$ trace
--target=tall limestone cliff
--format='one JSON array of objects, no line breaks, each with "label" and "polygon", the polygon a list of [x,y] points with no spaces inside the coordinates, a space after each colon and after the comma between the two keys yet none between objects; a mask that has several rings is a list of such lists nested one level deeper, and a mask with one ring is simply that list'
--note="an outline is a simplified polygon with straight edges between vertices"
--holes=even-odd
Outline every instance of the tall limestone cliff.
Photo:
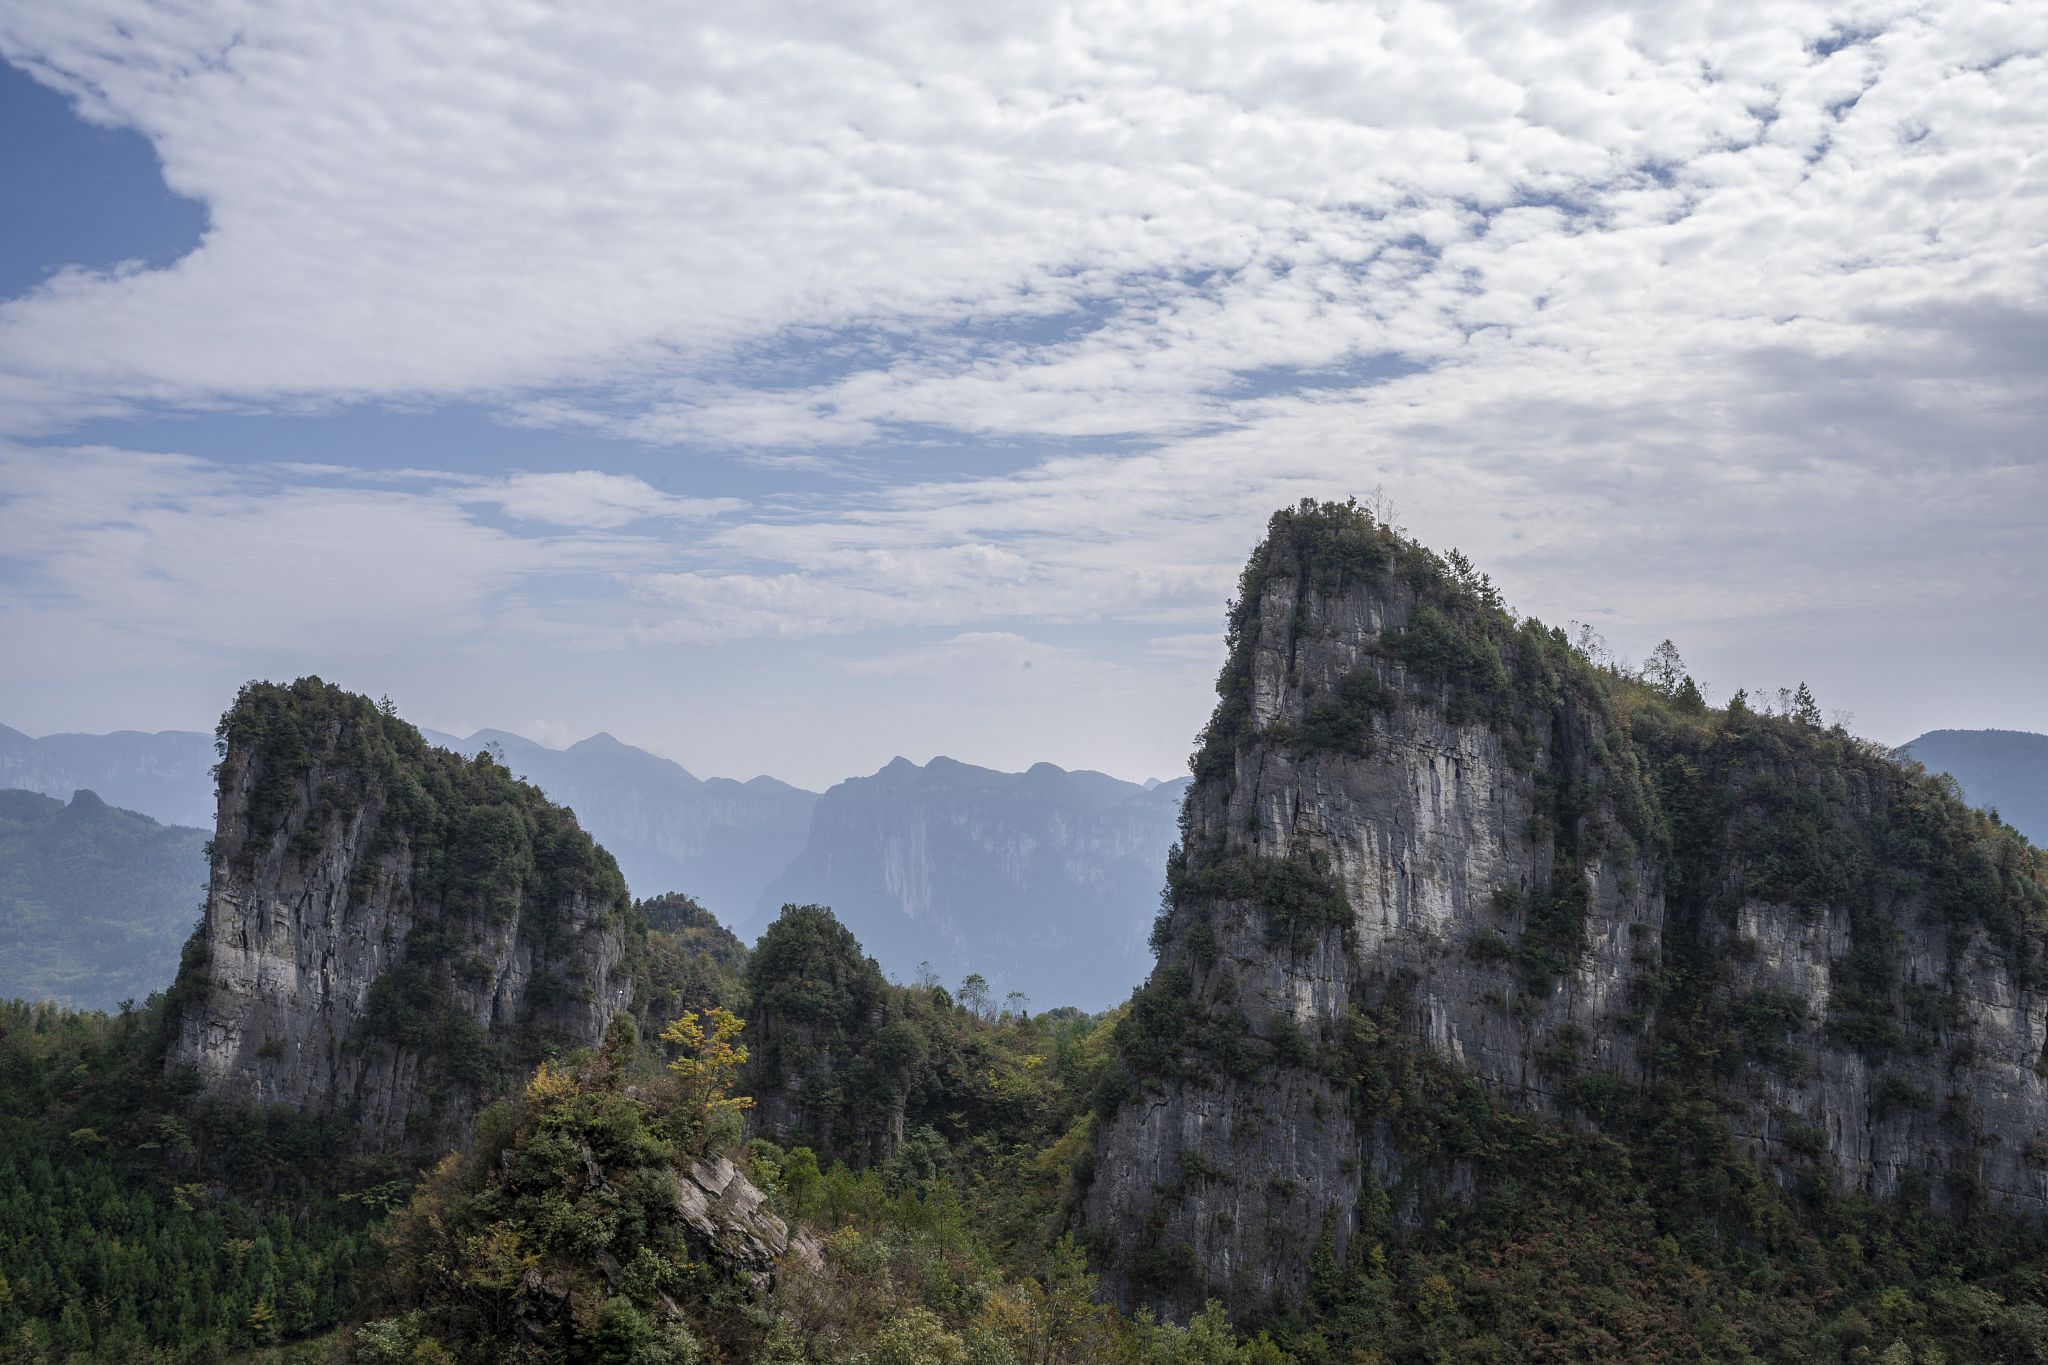
[{"label": "tall limestone cliff", "polygon": [[414,728],[363,699],[309,677],[288,686],[250,683],[221,722],[217,817],[204,915],[171,993],[169,1068],[194,1072],[204,1093],[221,1100],[330,1113],[346,1121],[359,1148],[392,1152],[444,1147],[462,1138],[481,1100],[551,1050],[598,1044],[611,1013],[627,1004],[627,896],[615,862],[578,827],[574,817],[483,755],[472,760],[427,745]]},{"label": "tall limestone cliff", "polygon": [[1348,506],[1307,504],[1277,515],[1242,579],[1216,713],[1203,737],[1155,941],[1159,963],[1118,1032],[1127,1085],[1109,1099],[1083,1215],[1121,1297],[1178,1313],[1213,1295],[1241,1313],[1300,1303],[1326,1267],[1508,1177],[1485,1115],[1632,1147],[1705,1206],[1723,1209],[1798,1185],[2038,1217],[2047,1206],[2048,876],[2041,853],[1910,766],[1805,716],[1710,710],[1682,676],[1651,687],[1590,663],[1557,632],[1507,614],[1491,584],[1454,553],[1448,564]]}]

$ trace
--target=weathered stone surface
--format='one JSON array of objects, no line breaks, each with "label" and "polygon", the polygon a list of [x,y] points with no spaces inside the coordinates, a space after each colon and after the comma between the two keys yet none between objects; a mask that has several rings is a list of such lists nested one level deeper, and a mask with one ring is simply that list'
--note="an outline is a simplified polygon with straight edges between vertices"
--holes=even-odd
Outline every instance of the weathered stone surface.
[{"label": "weathered stone surface", "polygon": [[[541,1048],[596,1045],[611,1014],[628,1003],[621,904],[581,890],[544,905],[530,865],[493,868],[496,913],[458,909],[433,890],[416,857],[419,834],[385,783],[372,781],[357,803],[322,806],[323,789],[361,776],[337,772],[344,717],[327,717],[310,766],[296,782],[289,809],[273,831],[252,832],[250,810],[264,758],[250,746],[230,746],[220,766],[217,817],[198,962],[188,961],[173,995],[179,1011],[167,1065],[196,1072],[204,1094],[255,1105],[282,1105],[344,1117],[358,1146],[367,1150],[446,1149],[460,1143],[488,1092],[530,1063]],[[394,1038],[371,1028],[372,992],[381,977],[410,961],[435,1009],[426,1037]],[[407,953],[423,926],[436,930],[444,946],[431,961]],[[449,1054],[460,1043],[489,1051],[486,1065],[462,1065]]]},{"label": "weathered stone surface", "polygon": [[[1111,1286],[1173,1312],[1214,1294],[1238,1312],[1299,1299],[1325,1228],[1341,1260],[1368,1180],[1389,1188],[1397,1216],[1415,1211],[1417,1167],[1310,1062],[1289,1064],[1269,1050],[1290,1021],[1313,1046],[1336,1035],[1350,1005],[1373,1006],[1397,983],[1412,999],[1409,1041],[1461,1063],[1513,1106],[1569,1124],[1588,1121],[1561,1097],[1544,1049],[1575,1039],[1577,1066],[1639,1086],[1651,1080],[1655,993],[1646,991],[1673,934],[1694,935],[1726,967],[1722,990],[1776,992],[1805,1002],[1807,1019],[1789,1040],[1803,1062],[1796,1068],[1745,1067],[1724,1089],[1732,1132],[1776,1167],[1818,1141],[1838,1183],[1890,1196],[1912,1172],[1924,1173],[1937,1204],[1959,1178],[1998,1207],[2035,1216],[2048,1206],[2048,1085],[2039,1069],[2048,1028],[2048,994],[1981,930],[1947,925],[1911,896],[1883,906],[1906,982],[1937,984],[1954,1006],[1926,1047],[1872,1062],[1823,1033],[1834,973],[1849,951],[1850,909],[1817,914],[1749,899],[1729,918],[1684,919],[1668,904],[1669,870],[1629,838],[1594,755],[1604,742],[1601,717],[1566,701],[1530,755],[1484,720],[1453,721],[1448,691],[1414,676],[1386,639],[1416,613],[1416,591],[1396,574],[1330,591],[1308,574],[1276,573],[1264,578],[1248,628],[1250,721],[1230,749],[1228,768],[1199,778],[1186,803],[1187,872],[1229,860],[1322,857],[1349,904],[1351,921],[1275,945],[1256,905],[1196,891],[1178,895],[1154,980],[1185,970],[1202,1016],[1241,1012],[1262,1058],[1253,1075],[1151,1078],[1106,1124],[1083,1215],[1108,1250]],[[1577,951],[1546,991],[1527,991],[1515,963],[1472,949],[1475,934],[1515,942],[1559,865],[1587,884]],[[1302,747],[1280,739],[1353,670],[1369,670],[1394,703],[1374,711],[1368,752]],[[1180,1247],[1191,1277],[1176,1296],[1134,1286],[1133,1264]],[[1556,791],[1574,788],[1575,856],[1559,862]],[[1457,1191],[1470,1172],[1430,1169],[1437,1196]],[[1851,785],[1828,796],[1853,812],[1876,797]],[[1921,1096],[1920,1105],[1882,1105],[1879,1091]],[[1738,885],[1742,850],[1728,849],[1729,886]]]},{"label": "weathered stone surface", "polygon": [[699,1251],[766,1286],[787,1266],[815,1273],[823,1268],[822,1247],[810,1233],[800,1227],[793,1229],[767,1208],[767,1196],[722,1155],[695,1161],[686,1172],[678,1194],[678,1212],[700,1241]]}]

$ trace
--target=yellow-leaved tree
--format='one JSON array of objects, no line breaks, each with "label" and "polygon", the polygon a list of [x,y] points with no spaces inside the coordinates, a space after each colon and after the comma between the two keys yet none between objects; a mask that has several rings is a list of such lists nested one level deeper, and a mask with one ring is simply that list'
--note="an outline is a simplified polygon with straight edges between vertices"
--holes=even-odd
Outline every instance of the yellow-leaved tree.
[{"label": "yellow-leaved tree", "polygon": [[668,1068],[678,1079],[678,1104],[682,1114],[699,1134],[710,1131],[716,1122],[728,1115],[735,1116],[754,1105],[751,1098],[733,1093],[748,1056],[747,1048],[736,1041],[744,1029],[744,1020],[720,1006],[682,1015],[662,1031],[662,1040],[679,1048],[679,1054]]}]

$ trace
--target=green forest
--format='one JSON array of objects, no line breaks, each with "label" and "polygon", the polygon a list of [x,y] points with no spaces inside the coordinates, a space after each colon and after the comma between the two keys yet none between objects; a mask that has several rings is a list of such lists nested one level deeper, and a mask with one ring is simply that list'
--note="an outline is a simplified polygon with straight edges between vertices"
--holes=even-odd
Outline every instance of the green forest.
[{"label": "green forest", "polygon": [[[1659,1146],[1565,1131],[1500,1112],[1452,1070],[1389,1045],[1363,1017],[1347,1032],[1345,1066],[1417,1136],[1473,1156],[1488,1174],[1483,1193],[1407,1235],[1376,1210],[1377,1229],[1344,1264],[1326,1256],[1309,1304],[1233,1326],[1214,1305],[1179,1325],[1106,1308],[1069,1213],[1092,1168],[1095,1119],[1127,1082],[1120,1050],[1143,1023],[1132,1012],[1002,1014],[975,990],[889,983],[823,909],[790,908],[744,956],[723,936],[687,948],[669,939],[705,930],[673,899],[635,911],[680,927],[650,931],[653,997],[712,1025],[682,1043],[659,1017],[621,1018],[603,1049],[550,1061],[484,1115],[471,1148],[413,1170],[342,1157],[337,1135],[294,1115],[195,1109],[153,1067],[160,1002],[113,1016],[9,1004],[0,1020],[0,1359],[14,1361],[558,1361],[917,1365],[1540,1360],[2033,1361],[2048,1358],[2048,1251],[2035,1232],[1811,1189],[1782,1194],[1730,1152],[1721,1174],[1751,1205],[1736,1221],[1718,1192],[1690,1187]],[[692,1251],[674,1216],[677,1172],[711,1152],[728,1154],[822,1249],[817,1265],[760,1285]],[[861,1058],[836,1089],[811,1093],[820,1146],[747,1141],[737,1098],[765,1070],[734,1059],[754,1026],[717,1041],[717,1011],[784,1008],[803,997],[809,1047]],[[908,1135],[884,1161],[844,1160],[867,1114],[901,1109]],[[1714,1122],[1697,1113],[1672,1115],[1673,1127]]]}]

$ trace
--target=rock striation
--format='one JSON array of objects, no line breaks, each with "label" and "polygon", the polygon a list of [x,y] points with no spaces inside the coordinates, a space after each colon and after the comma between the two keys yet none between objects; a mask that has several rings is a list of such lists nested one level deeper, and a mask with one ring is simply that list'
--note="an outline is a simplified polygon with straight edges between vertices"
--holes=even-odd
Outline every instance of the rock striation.
[{"label": "rock striation", "polygon": [[446,1148],[462,1140],[481,1102],[548,1052],[597,1044],[612,1013],[628,1004],[626,891],[614,862],[561,810],[485,756],[470,759],[426,745],[416,730],[368,701],[311,678],[286,686],[250,683],[221,723],[217,816],[204,914],[169,997],[169,1069],[193,1073],[206,1096],[240,1104],[289,1106],[341,1118],[359,1148],[392,1153]]},{"label": "rock striation", "polygon": [[767,1195],[751,1182],[725,1156],[711,1155],[691,1163],[678,1183],[677,1214],[692,1233],[700,1257],[722,1263],[763,1289],[789,1266],[816,1274],[824,1269],[822,1245],[801,1225],[793,1228],[769,1209]]},{"label": "rock striation", "polygon": [[1307,504],[1277,515],[1241,582],[1217,710],[1196,757],[1152,976],[1118,1034],[1129,1088],[1104,1122],[1083,1213],[1122,1299],[1180,1313],[1213,1295],[1241,1313],[1301,1302],[1321,1253],[1341,1260],[1375,1209],[1410,1227],[1473,1187],[1476,1169],[1441,1138],[1451,1121],[1418,1113],[1419,1074],[1476,1082],[1491,1101],[1568,1129],[1637,1133],[1676,1114],[1705,1116],[1694,1144],[1724,1143],[1783,1186],[1821,1174],[1838,1188],[2037,1216],[2048,1207],[2048,980],[2043,857],[1912,767],[1807,717],[1709,711],[1688,679],[1648,687],[1590,663],[1559,632],[1513,618],[1461,556],[1439,559],[1348,506]]}]

